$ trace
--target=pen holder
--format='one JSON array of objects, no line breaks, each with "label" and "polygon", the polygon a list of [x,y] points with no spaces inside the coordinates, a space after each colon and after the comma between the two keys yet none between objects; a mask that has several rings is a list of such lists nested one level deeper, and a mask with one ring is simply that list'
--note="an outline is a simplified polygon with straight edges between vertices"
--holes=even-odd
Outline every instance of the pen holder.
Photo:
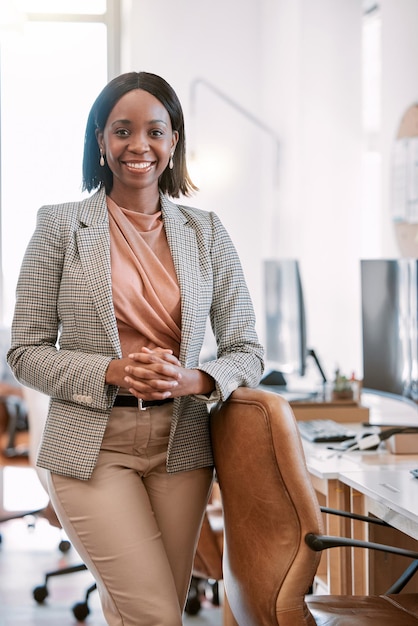
[{"label": "pen holder", "polygon": [[325,402],[339,403],[340,402],[347,402],[359,404],[361,399],[361,381],[352,379],[338,383],[334,381],[325,383],[318,394],[318,400]]}]

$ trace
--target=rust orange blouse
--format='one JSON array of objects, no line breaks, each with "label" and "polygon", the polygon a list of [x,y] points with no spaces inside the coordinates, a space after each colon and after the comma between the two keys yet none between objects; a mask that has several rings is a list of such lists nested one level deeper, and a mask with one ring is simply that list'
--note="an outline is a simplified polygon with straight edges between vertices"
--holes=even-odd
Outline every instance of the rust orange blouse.
[{"label": "rust orange blouse", "polygon": [[138,351],[142,346],[169,348],[178,358],[181,334],[180,292],[170,251],[166,237],[160,212],[151,215],[140,213],[117,206],[111,198],[107,197],[110,228],[112,285],[114,305],[123,356]]}]

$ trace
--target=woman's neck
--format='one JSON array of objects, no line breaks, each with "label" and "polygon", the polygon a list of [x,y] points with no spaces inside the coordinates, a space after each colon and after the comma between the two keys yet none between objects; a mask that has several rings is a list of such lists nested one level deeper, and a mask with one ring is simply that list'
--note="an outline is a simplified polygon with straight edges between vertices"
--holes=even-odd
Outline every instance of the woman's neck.
[{"label": "woman's neck", "polygon": [[130,190],[123,188],[118,189],[114,187],[109,194],[110,198],[120,207],[133,211],[146,214],[154,214],[160,210],[160,199],[159,190],[151,189],[146,189]]}]

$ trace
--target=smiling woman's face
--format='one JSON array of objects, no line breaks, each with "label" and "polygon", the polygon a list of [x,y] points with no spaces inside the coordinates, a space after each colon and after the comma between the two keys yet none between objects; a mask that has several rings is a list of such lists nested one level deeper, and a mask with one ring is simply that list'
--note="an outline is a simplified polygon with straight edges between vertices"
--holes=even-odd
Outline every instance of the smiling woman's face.
[{"label": "smiling woman's face", "polygon": [[154,187],[158,191],[158,180],[168,164],[170,157],[178,141],[178,133],[172,129],[170,117],[166,109],[160,101],[148,92],[140,89],[136,89],[127,93],[120,99],[112,110],[108,118],[103,132],[98,132],[97,137],[99,146],[105,155],[108,165],[113,174],[113,192],[124,192]]}]

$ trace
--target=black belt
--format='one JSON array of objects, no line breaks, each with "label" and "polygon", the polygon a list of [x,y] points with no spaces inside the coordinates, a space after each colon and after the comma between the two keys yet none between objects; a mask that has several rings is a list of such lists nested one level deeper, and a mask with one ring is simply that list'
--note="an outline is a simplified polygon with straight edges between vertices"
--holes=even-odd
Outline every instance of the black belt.
[{"label": "black belt", "polygon": [[125,407],[136,407],[144,410],[147,408],[158,406],[171,402],[173,402],[173,398],[168,398],[166,399],[149,401],[139,400],[133,395],[117,395],[115,399],[114,406]]}]

